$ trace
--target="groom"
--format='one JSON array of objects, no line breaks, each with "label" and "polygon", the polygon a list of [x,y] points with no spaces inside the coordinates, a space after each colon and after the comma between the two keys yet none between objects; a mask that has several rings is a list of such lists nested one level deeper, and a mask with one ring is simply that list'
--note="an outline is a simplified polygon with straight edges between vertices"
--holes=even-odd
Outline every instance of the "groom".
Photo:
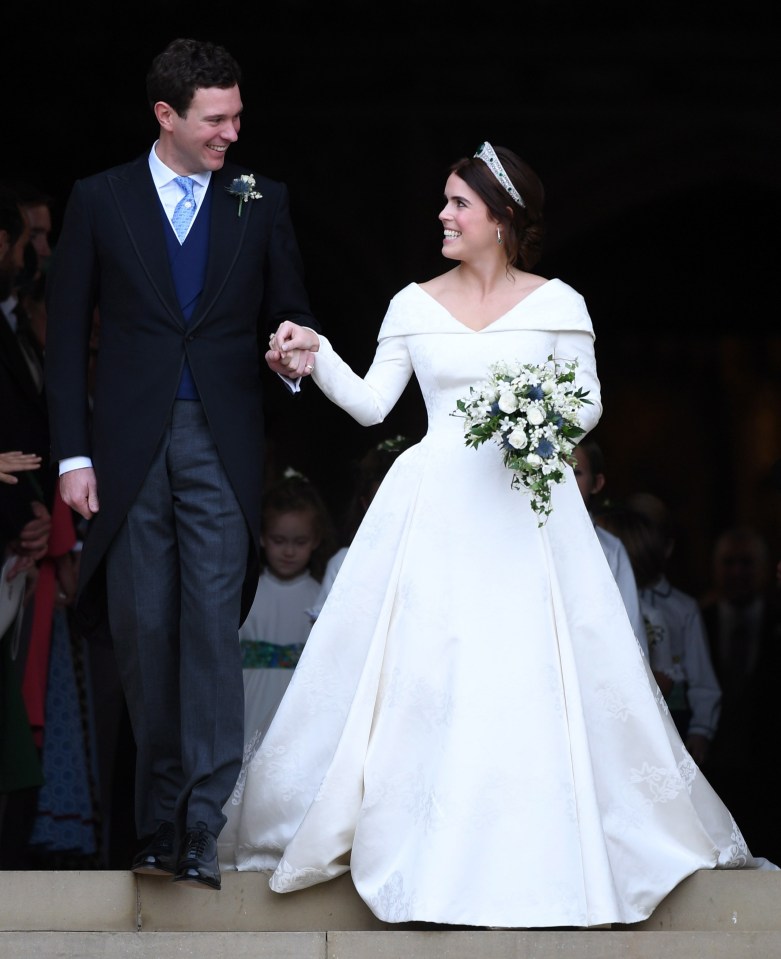
[{"label": "groom", "polygon": [[[285,186],[227,162],[225,155],[238,138],[242,108],[239,66],[225,49],[206,42],[178,38],[156,57],[147,76],[147,96],[160,133],[150,151],[129,163],[75,182],[48,278],[46,376],[53,458],[58,461],[62,499],[90,523],[83,552],[77,614],[86,636],[110,632],[137,744],[136,827],[142,843],[131,868],[196,886],[220,889],[215,840],[226,820],[221,810],[236,783],[243,757],[243,690],[238,628],[250,606],[257,584],[264,431],[260,358],[269,334],[285,318],[319,329],[311,313]],[[98,318],[100,334],[93,394],[88,387],[88,352],[93,319]],[[276,370],[295,381],[312,358],[302,355],[297,367]]]}]

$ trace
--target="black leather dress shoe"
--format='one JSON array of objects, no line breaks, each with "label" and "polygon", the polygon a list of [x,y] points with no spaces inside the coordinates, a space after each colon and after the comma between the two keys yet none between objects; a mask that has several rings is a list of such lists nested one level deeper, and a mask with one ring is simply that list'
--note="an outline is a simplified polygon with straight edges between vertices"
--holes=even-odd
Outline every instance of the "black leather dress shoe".
[{"label": "black leather dress shoe", "polygon": [[200,888],[221,889],[221,882],[217,854],[217,838],[206,829],[205,823],[197,822],[194,828],[189,828],[181,848],[173,881],[190,885]]},{"label": "black leather dress shoe", "polygon": [[174,873],[176,860],[174,848],[175,838],[175,828],[173,822],[162,822],[152,837],[141,849],[136,855],[131,866],[131,870],[136,873],[164,877],[169,877]]}]

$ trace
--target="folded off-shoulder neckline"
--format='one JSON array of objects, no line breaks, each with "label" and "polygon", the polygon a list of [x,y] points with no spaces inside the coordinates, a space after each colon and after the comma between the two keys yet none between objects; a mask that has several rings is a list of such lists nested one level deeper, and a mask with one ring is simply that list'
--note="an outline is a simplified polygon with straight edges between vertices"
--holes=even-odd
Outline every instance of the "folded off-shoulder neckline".
[{"label": "folded off-shoulder neckline", "polygon": [[488,330],[496,325],[526,303],[541,291],[556,283],[556,279],[549,279],[529,292],[511,307],[503,313],[479,329],[474,329],[456,318],[442,303],[429,293],[419,284],[414,282],[410,285],[416,288],[429,300],[435,304],[449,318],[460,327],[469,332],[479,334]]}]

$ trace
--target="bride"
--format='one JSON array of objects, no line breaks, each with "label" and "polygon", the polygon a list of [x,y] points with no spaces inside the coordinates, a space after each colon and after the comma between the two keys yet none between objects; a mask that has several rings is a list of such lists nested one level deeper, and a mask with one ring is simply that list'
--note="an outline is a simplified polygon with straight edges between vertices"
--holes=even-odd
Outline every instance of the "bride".
[{"label": "bride", "polygon": [[342,362],[327,338],[287,322],[280,325],[266,358],[272,368],[292,376],[309,373],[326,396],[365,426],[382,422],[415,374],[428,410],[428,432],[421,442],[400,455],[370,504],[269,730],[258,730],[230,802],[238,806],[238,846],[219,850],[224,868],[270,871],[270,888],[284,894],[350,871],[355,888],[381,921],[512,927],[576,927],[642,921],[681,880],[700,868],[777,868],[752,856],[735,821],[686,752],[640,649],[570,467],[552,491],[552,513],[541,526],[525,490],[513,489],[497,445],[468,448],[456,404],[497,360],[577,362],[577,385],[589,392],[579,425],[588,433],[601,414],[592,325],[583,298],[565,282],[529,273],[541,254],[543,189],[535,173],[511,151],[484,143],[475,155],[453,164],[445,186],[442,254],[457,265],[425,283],[411,283],[393,297],[379,332],[376,356],[363,378]]}]

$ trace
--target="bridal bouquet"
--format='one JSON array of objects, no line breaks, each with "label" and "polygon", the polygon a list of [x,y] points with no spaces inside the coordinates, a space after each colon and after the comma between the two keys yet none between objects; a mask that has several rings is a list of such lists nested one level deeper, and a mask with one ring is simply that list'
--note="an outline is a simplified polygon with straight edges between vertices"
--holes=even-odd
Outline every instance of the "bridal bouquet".
[{"label": "bridal bouquet", "polygon": [[579,425],[578,413],[584,404],[589,404],[588,391],[575,387],[576,361],[557,364],[552,354],[545,365],[499,362],[492,365],[490,379],[470,388],[469,397],[457,400],[457,410],[452,415],[465,417],[465,444],[476,448],[488,441],[494,441],[501,449],[504,463],[512,472],[511,488],[523,488],[531,494],[531,507],[539,517],[538,526],[543,526],[551,512],[551,486],[565,479],[565,465],[572,462],[572,451],[578,438],[585,432]]}]

